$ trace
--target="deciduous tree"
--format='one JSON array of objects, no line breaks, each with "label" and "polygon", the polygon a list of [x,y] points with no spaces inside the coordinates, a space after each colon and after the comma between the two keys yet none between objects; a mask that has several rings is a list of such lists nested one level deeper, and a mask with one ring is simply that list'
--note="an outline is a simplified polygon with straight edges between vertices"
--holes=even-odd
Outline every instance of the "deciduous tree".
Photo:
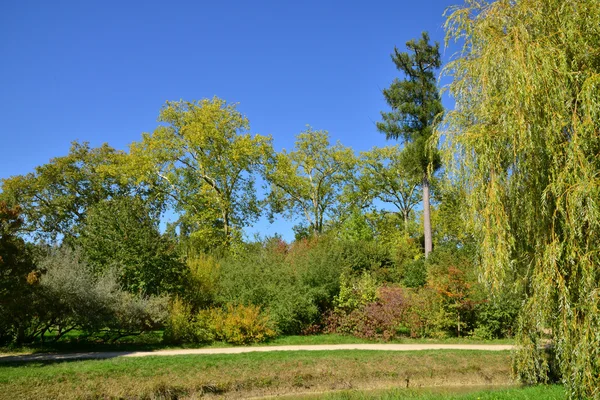
[{"label": "deciduous tree", "polygon": [[90,207],[102,200],[114,197],[120,197],[136,193],[149,199],[156,209],[160,209],[162,200],[147,192],[145,187],[135,185],[119,176],[109,172],[111,168],[124,162],[125,153],[116,150],[106,144],[96,148],[91,148],[88,143],[73,142],[68,155],[54,158],[47,164],[37,167],[33,173],[2,179],[2,197],[7,203],[21,206],[24,221],[20,231],[40,238],[52,240],[62,237],[68,241],[78,236],[77,229],[83,222]]},{"label": "deciduous tree", "polygon": [[31,306],[31,296],[34,282],[38,275],[32,274],[35,268],[26,250],[24,241],[17,234],[23,221],[20,216],[20,207],[10,207],[4,202],[0,200],[0,343],[5,343],[15,339],[19,344],[24,340],[25,328],[30,316]]},{"label": "deciduous tree", "polygon": [[355,158],[351,149],[343,146],[339,143],[330,146],[328,131],[316,131],[309,127],[306,131],[301,132],[297,137],[294,151],[288,152],[284,150],[276,155],[274,159],[267,167],[266,179],[271,185],[270,201],[273,212],[279,212],[291,217],[301,215],[309,226],[312,233],[317,234],[323,231],[325,220],[331,214],[338,203],[339,196],[344,186],[350,179],[355,163]]},{"label": "deciduous tree", "polygon": [[420,200],[418,193],[421,180],[415,177],[408,169],[398,146],[391,146],[380,148],[374,148],[369,151],[361,152],[360,163],[360,175],[358,179],[358,191],[365,194],[371,200],[376,199],[395,206],[404,223],[404,228],[407,233],[411,212]]},{"label": "deciduous tree", "polygon": [[452,11],[447,22],[448,38],[459,40],[463,47],[457,57],[445,69],[453,79],[448,89],[456,100],[456,108],[446,116],[444,142],[449,150],[447,159],[457,177],[461,177],[469,207],[471,224],[481,242],[480,255],[485,279],[490,286],[501,288],[505,276],[515,271],[525,283],[527,298],[521,314],[518,338],[520,349],[515,359],[517,373],[526,383],[547,380],[548,363],[539,350],[545,336],[550,333],[562,377],[571,398],[600,398],[600,392],[600,251],[600,43],[600,2],[592,0],[501,0],[494,2],[471,0]]},{"label": "deciduous tree", "polygon": [[135,294],[153,295],[178,291],[182,286],[182,280],[186,267],[179,260],[172,243],[160,233],[158,219],[153,218],[152,214],[142,199],[135,197],[126,197],[101,201],[90,208],[81,230],[81,234],[77,241],[90,266],[98,277],[111,268],[117,267],[119,271],[119,283],[127,290]]},{"label": "deciduous tree", "polygon": [[131,144],[130,153],[129,175],[137,176],[138,182],[155,182],[157,178],[167,185],[167,192],[186,225],[192,227],[192,234],[203,236],[220,237],[215,243],[229,243],[235,232],[259,216],[260,210],[255,190],[255,173],[271,151],[271,138],[259,135],[251,136],[248,132],[249,120],[237,110],[235,105],[216,98],[197,101],[185,101],[167,102],[161,110],[158,121],[165,123],[151,133],[144,133],[141,142]]}]

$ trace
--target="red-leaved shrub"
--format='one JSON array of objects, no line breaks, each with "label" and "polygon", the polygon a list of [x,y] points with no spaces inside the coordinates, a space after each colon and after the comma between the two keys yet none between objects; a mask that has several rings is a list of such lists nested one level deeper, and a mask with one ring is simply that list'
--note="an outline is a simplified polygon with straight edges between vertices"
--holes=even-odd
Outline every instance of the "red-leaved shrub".
[{"label": "red-leaved shrub", "polygon": [[389,340],[402,334],[402,331],[406,324],[411,306],[404,288],[393,286],[384,286],[378,289],[378,301],[369,303],[350,312],[346,312],[343,310],[337,309],[330,313],[326,319],[326,331],[345,334],[351,334],[355,336],[370,339],[378,339]]}]

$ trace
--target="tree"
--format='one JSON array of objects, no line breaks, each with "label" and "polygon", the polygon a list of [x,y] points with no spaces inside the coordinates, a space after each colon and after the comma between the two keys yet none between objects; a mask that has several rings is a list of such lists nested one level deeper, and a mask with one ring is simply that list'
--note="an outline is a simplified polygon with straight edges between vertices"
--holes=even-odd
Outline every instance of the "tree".
[{"label": "tree", "polygon": [[166,124],[159,126],[152,134],[144,133],[142,141],[131,145],[129,171],[130,176],[136,176],[138,181],[152,183],[158,179],[167,185],[167,195],[173,200],[176,210],[181,213],[181,222],[191,228],[193,235],[216,237],[215,243],[230,243],[235,232],[259,216],[260,210],[254,187],[255,179],[254,174],[272,150],[270,137],[245,133],[249,128],[249,120],[239,112],[234,104],[227,104],[224,100],[216,98],[197,101],[167,102],[161,110],[158,120]]},{"label": "tree", "polygon": [[25,329],[30,317],[31,307],[32,284],[36,277],[33,273],[35,269],[33,263],[26,250],[24,241],[16,235],[23,221],[20,216],[20,207],[10,207],[4,202],[0,201],[0,343],[5,343],[14,339],[20,344],[24,341]]},{"label": "tree", "polygon": [[420,181],[407,171],[406,163],[402,156],[402,154],[397,146],[380,148],[375,148],[366,152],[362,152],[360,161],[361,171],[358,184],[358,191],[367,194],[368,199],[376,199],[395,206],[403,219],[405,232],[408,232],[410,214],[419,201],[417,193]]},{"label": "tree", "polygon": [[150,200],[156,210],[161,208],[162,200],[151,195],[144,187],[135,185],[119,176],[110,173],[107,168],[123,162],[125,154],[105,144],[97,148],[91,148],[88,143],[73,142],[68,155],[54,158],[47,164],[37,167],[34,173],[2,179],[2,198],[10,204],[18,205],[22,208],[23,224],[20,228],[21,232],[41,238],[54,240],[60,237],[68,241],[76,237],[78,228],[83,222],[90,207],[104,199],[137,193]]},{"label": "tree", "polygon": [[429,140],[432,135],[435,121],[443,111],[434,73],[441,65],[438,42],[431,46],[427,32],[423,32],[422,37],[418,41],[412,40],[405,44],[409,52],[399,52],[396,47],[391,57],[396,66],[405,76],[404,80],[395,79],[389,87],[383,91],[384,96],[392,111],[388,112],[382,112],[383,121],[377,123],[377,128],[386,135],[387,139],[401,139],[405,145],[404,150],[407,168],[420,179],[423,193],[424,232],[425,240],[425,257],[432,251],[432,241],[430,211],[430,181],[433,173],[440,167],[438,151],[429,145]]},{"label": "tree", "polygon": [[355,159],[352,150],[338,143],[330,146],[328,131],[314,131],[310,127],[305,131],[301,132],[297,137],[294,151],[288,153],[284,150],[276,155],[274,160],[267,166],[266,177],[271,186],[271,192],[269,198],[273,213],[285,213],[288,217],[293,217],[299,214],[303,216],[312,234],[316,235],[323,231],[325,218],[332,213],[343,187],[348,181],[354,167]]},{"label": "tree", "polygon": [[549,364],[539,348],[550,334],[563,382],[571,398],[600,398],[600,376],[600,268],[600,203],[600,52],[600,3],[596,0],[500,0],[495,2],[472,1],[452,11],[446,24],[448,40],[459,40],[463,49],[445,70],[453,79],[448,91],[456,98],[456,109],[446,115],[443,134],[449,165],[465,190],[471,226],[480,242],[480,257],[485,281],[494,289],[502,291],[505,276],[516,273],[524,284],[527,297],[520,315],[517,339],[520,345],[515,360],[516,373],[527,383],[548,380]]},{"label": "tree", "polygon": [[474,273],[474,261],[470,248],[455,248],[451,246],[437,249],[427,261],[427,286],[435,290],[447,315],[453,323],[448,325],[449,329],[456,328],[455,333],[459,338],[462,332],[466,331],[469,324],[473,322],[474,310],[477,303],[476,298],[476,277]]},{"label": "tree", "polygon": [[82,252],[98,277],[114,266],[119,268],[119,282],[127,291],[145,296],[171,292],[175,292],[182,287],[182,280],[186,267],[179,261],[173,244],[160,233],[157,219],[153,218],[149,209],[142,199],[135,197],[126,197],[101,201],[89,210],[77,242],[81,247]]}]

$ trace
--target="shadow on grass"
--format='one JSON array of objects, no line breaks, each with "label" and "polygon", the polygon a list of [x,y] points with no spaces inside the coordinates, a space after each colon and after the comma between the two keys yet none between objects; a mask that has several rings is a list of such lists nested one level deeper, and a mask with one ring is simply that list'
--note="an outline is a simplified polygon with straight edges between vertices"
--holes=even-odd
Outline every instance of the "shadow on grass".
[{"label": "shadow on grass", "polygon": [[7,366],[14,367],[18,367],[33,363],[44,365],[73,361],[88,360],[101,360],[121,357],[135,352],[133,351],[109,351],[107,352],[88,352],[66,353],[57,354],[49,353],[45,353],[18,355],[0,356],[0,364],[3,368]]}]

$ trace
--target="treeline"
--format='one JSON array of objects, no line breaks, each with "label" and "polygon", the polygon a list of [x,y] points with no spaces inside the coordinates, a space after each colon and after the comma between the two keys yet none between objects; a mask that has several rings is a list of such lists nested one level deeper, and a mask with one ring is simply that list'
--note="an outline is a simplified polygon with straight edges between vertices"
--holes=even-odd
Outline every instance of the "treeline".
[{"label": "treeline", "polygon": [[[293,151],[273,152],[271,138],[247,133],[248,121],[232,106],[217,98],[195,102],[167,103],[160,114],[165,123],[124,153],[106,145],[96,148],[75,142],[68,154],[36,168],[34,173],[2,179],[0,262],[2,275],[0,340],[6,344],[58,339],[74,329],[95,340],[112,340],[150,330],[165,329],[165,340],[176,342],[207,342],[219,339],[238,344],[264,340],[275,335],[338,332],[369,338],[472,336],[487,339],[510,335],[519,303],[510,296],[491,299],[477,279],[476,243],[460,219],[460,192],[440,176],[432,180],[434,203],[432,211],[434,252],[425,259],[421,214],[416,210],[421,182],[408,169],[400,146],[377,148],[358,154],[339,143],[331,144],[327,132],[308,129],[297,136]],[[263,214],[273,218],[283,215],[301,222],[294,227],[296,239],[290,244],[277,237],[244,242],[242,230]],[[179,219],[160,232],[160,216],[167,210],[174,210]],[[269,185],[262,198],[254,185],[259,178]]]}]

